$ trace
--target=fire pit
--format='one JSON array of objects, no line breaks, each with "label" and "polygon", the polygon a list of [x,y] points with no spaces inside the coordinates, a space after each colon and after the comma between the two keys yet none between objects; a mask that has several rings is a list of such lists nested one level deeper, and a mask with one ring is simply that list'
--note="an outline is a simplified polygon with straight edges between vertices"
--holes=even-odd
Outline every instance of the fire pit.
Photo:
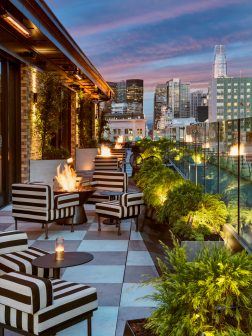
[{"label": "fire pit", "polygon": [[[87,218],[84,207],[83,205],[94,192],[96,189],[89,185],[82,185],[81,182],[82,178],[77,176],[77,175],[73,168],[69,165],[64,165],[63,170],[59,165],[57,168],[57,174],[54,181],[54,194],[61,194],[66,192],[79,193],[79,205],[75,206],[75,213],[73,219],[73,224],[77,225],[78,224],[82,224],[87,222]],[[71,224],[67,222],[66,224]]]}]

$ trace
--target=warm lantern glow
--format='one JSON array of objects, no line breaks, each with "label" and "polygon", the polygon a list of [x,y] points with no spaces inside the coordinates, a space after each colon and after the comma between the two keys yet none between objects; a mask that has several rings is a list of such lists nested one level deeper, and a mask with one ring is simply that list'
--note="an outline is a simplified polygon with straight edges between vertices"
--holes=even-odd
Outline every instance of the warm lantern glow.
[{"label": "warm lantern glow", "polygon": [[57,168],[57,175],[55,176],[55,180],[57,181],[60,188],[66,191],[75,191],[76,189],[76,181],[77,175],[76,173],[69,165],[65,164],[63,169],[61,172],[60,165]]},{"label": "warm lantern glow", "polygon": [[240,151],[238,154],[238,146],[237,144],[230,147],[229,155],[232,156],[244,155],[245,154],[244,151],[244,146],[242,143],[240,146]]},{"label": "warm lantern glow", "polygon": [[62,237],[58,237],[57,239],[56,237],[55,246],[55,259],[58,260],[64,260],[64,238]]},{"label": "warm lantern glow", "polygon": [[101,154],[99,155],[106,157],[112,156],[111,155],[110,148],[106,146],[102,145],[101,148]]}]

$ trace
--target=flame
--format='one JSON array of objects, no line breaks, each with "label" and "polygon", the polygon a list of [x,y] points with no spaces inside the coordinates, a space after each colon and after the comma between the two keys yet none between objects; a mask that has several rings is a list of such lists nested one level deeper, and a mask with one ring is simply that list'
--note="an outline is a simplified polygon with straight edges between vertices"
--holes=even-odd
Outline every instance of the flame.
[{"label": "flame", "polygon": [[122,144],[120,143],[116,143],[114,148],[117,149],[121,149],[122,148]]},{"label": "flame", "polygon": [[240,144],[240,151],[238,154],[238,145],[234,145],[230,147],[229,155],[232,156],[244,155],[245,154],[244,145],[242,144]]},{"label": "flame", "polygon": [[76,173],[69,165],[65,164],[61,172],[60,165],[57,168],[57,174],[55,177],[55,179],[58,183],[60,188],[66,191],[75,191],[76,189],[76,181],[77,175]]},{"label": "flame", "polygon": [[101,148],[101,156],[105,156],[106,157],[111,156],[110,148],[106,146],[102,145]]}]

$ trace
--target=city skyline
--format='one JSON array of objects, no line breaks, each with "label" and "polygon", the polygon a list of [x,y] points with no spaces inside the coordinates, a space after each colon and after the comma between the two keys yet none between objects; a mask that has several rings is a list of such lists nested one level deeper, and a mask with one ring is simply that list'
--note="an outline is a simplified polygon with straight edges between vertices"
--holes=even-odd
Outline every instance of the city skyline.
[{"label": "city skyline", "polygon": [[116,0],[84,2],[80,0],[74,0],[70,2],[63,0],[46,0],[48,4],[85,53],[93,62],[107,81],[118,81],[133,78],[144,79],[145,100],[144,104],[145,112],[148,118],[152,117],[153,107],[153,95],[156,84],[165,82],[172,78],[179,78],[183,81],[191,84],[192,89],[206,89],[212,73],[214,50],[215,44],[225,44],[229,76],[252,76],[252,31],[250,24],[252,17],[252,3],[248,0],[233,0],[209,1],[183,0],[176,4],[172,1],[152,0],[127,0],[123,2]]}]

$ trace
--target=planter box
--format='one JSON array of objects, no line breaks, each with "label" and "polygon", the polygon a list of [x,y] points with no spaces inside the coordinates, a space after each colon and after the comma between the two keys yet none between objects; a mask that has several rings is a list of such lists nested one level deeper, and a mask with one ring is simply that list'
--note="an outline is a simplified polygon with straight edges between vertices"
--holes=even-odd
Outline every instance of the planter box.
[{"label": "planter box", "polygon": [[66,164],[66,160],[64,159],[60,159],[62,160],[30,160],[30,182],[40,181],[43,182],[51,184],[53,183],[53,179],[57,173],[57,168],[61,163],[62,165]]},{"label": "planter box", "polygon": [[221,248],[224,246],[224,241],[181,241],[181,246],[185,246],[186,250],[187,257],[188,261],[193,261],[197,256],[202,249],[206,247],[210,248],[210,249],[214,247]]},{"label": "planter box", "polygon": [[126,321],[124,332],[123,336],[154,336],[152,332],[143,328],[139,329],[138,328],[138,332],[135,332],[132,327],[132,324],[136,323],[137,325],[139,322],[140,326],[145,320],[146,319],[135,319],[137,320],[132,320]]},{"label": "planter box", "polygon": [[86,171],[90,170],[94,170],[94,161],[95,157],[98,153],[98,148],[84,148],[82,149],[76,149],[76,169],[77,171],[81,171],[85,170]]}]

